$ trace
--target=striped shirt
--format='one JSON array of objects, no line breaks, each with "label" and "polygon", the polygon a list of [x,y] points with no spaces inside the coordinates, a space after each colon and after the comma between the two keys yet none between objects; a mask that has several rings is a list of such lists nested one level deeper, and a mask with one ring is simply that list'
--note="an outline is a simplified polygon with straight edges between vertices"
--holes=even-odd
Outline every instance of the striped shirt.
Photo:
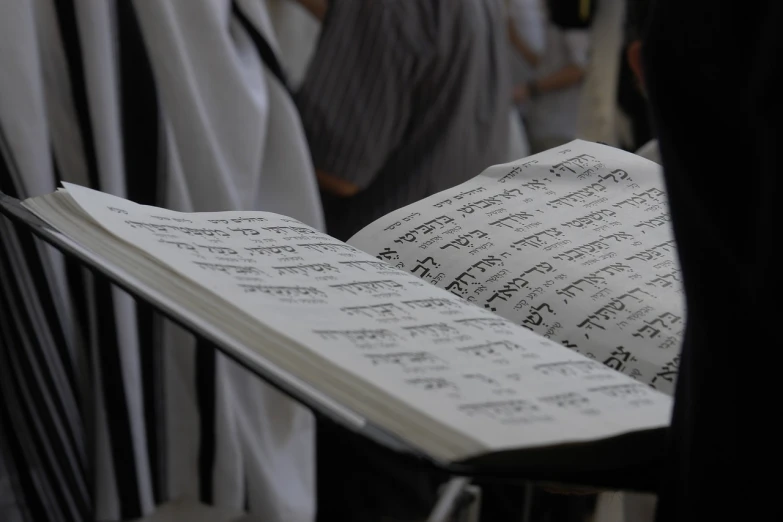
[{"label": "striped shirt", "polygon": [[344,241],[367,224],[393,210],[460,183],[476,175],[490,165],[507,161],[510,86],[504,0],[333,0],[327,12],[318,45],[306,75],[295,96],[316,168],[360,187],[360,193],[349,198],[336,198],[322,193],[328,233]]}]

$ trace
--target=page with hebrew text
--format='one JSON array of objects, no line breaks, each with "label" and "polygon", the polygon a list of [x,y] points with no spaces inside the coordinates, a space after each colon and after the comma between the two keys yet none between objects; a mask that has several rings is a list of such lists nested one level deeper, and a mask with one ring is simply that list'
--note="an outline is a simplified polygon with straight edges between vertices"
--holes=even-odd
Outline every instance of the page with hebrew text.
[{"label": "page with hebrew text", "polygon": [[350,244],[484,309],[668,394],[673,394],[685,321],[683,289],[660,167],[644,158],[607,146],[578,140],[513,163],[495,166],[468,182],[401,209],[372,223],[349,240]]},{"label": "page with hebrew text", "polygon": [[[288,217],[260,212],[180,213],[138,205],[113,196],[68,184],[67,193],[102,228],[175,272],[188,284],[202,286],[225,305],[225,313],[242,314],[289,340],[286,349],[305,355],[308,361],[323,361],[337,366],[351,376],[352,395],[359,397],[373,390],[438,424],[479,442],[477,449],[508,449],[597,439],[669,424],[670,398],[614,370],[431,284]],[[272,349],[261,337],[254,348],[268,355]],[[308,376],[310,384],[318,388],[318,374]],[[296,375],[299,368],[293,363],[284,369]],[[359,411],[371,418],[378,411]],[[276,360],[287,361],[280,351]]]}]

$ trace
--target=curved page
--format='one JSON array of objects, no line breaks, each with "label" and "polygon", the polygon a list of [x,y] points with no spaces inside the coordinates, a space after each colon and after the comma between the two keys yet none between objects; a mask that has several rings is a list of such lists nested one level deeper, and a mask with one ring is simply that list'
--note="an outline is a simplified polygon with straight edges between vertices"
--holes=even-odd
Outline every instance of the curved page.
[{"label": "curved page", "polygon": [[[181,213],[137,205],[122,199],[69,184],[66,189],[79,206],[106,230],[163,263],[195,285],[200,285],[291,341],[291,350],[304,350],[346,369],[367,387],[375,387],[451,429],[478,442],[482,449],[507,449],[595,439],[668,424],[671,399],[650,388],[471,303],[290,218],[262,212]],[[363,393],[361,386],[354,390],[358,397]]]},{"label": "curved page", "polygon": [[513,163],[491,167],[476,178],[383,217],[359,232],[349,243],[463,299],[668,394],[673,394],[685,319],[682,288],[660,167],[651,161],[610,147],[578,140]]}]

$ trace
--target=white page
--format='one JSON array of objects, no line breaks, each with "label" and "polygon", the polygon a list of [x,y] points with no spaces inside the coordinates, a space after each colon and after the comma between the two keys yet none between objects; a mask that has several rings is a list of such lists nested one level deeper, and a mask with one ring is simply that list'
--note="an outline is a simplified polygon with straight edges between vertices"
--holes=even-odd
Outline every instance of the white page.
[{"label": "white page", "polygon": [[513,163],[492,167],[473,180],[387,215],[359,232],[349,243],[450,292],[671,395],[674,390],[684,323],[684,300],[660,167],[646,159],[603,145],[579,140]]},{"label": "white page", "polygon": [[68,183],[68,192],[88,214],[113,234],[147,252],[192,281],[206,287],[266,325],[421,410],[434,419],[472,437],[489,448],[496,449],[584,440],[669,424],[670,398],[456,297],[296,221],[276,214],[241,212],[185,214],[142,206]]}]

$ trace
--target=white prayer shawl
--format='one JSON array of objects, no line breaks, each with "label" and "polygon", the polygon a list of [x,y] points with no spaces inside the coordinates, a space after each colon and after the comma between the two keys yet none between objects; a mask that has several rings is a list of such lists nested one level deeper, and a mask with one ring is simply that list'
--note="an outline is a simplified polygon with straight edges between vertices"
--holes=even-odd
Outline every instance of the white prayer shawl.
[{"label": "white prayer shawl", "polygon": [[[322,229],[323,221],[312,167],[298,116],[285,88],[270,71],[228,0],[184,0],[119,2],[102,0],[39,1],[0,3],[0,130],[3,139],[0,160],[11,166],[4,181],[22,198],[54,191],[62,179],[121,196],[182,211],[261,210],[283,213]],[[49,446],[63,447],[75,456],[58,463],[59,476],[46,480],[51,469],[23,470],[24,459],[17,460],[16,472],[44,476],[39,493],[54,506],[52,520],[78,520],[86,515],[102,520],[123,520],[150,514],[159,503],[185,497],[237,512],[247,511],[264,520],[306,521],[315,517],[313,418],[307,412],[204,343],[199,344],[182,330],[139,308],[127,295],[71,269],[67,273],[59,256],[46,254],[42,261],[55,299],[62,301],[84,292],[92,319],[82,339],[73,319],[79,307],[56,306],[69,354],[60,365],[71,366],[78,386],[49,386],[50,394],[63,394],[68,419],[85,430],[64,441],[28,445],[21,455],[46,461]],[[273,50],[277,48],[264,2],[238,0],[236,5],[268,41]],[[7,262],[14,278],[22,282],[32,278],[22,263]],[[1,219],[3,246],[19,242],[5,219]],[[42,349],[57,353],[56,343],[41,342]],[[5,408],[12,413],[26,404],[21,400]],[[34,310],[30,314],[53,322]]]},{"label": "white prayer shawl", "polygon": [[279,45],[281,64],[285,71],[292,88],[296,89],[301,83],[317,46],[321,27],[320,22],[308,11],[297,2],[290,0],[266,0],[269,10],[269,14],[275,34],[275,39]]}]

